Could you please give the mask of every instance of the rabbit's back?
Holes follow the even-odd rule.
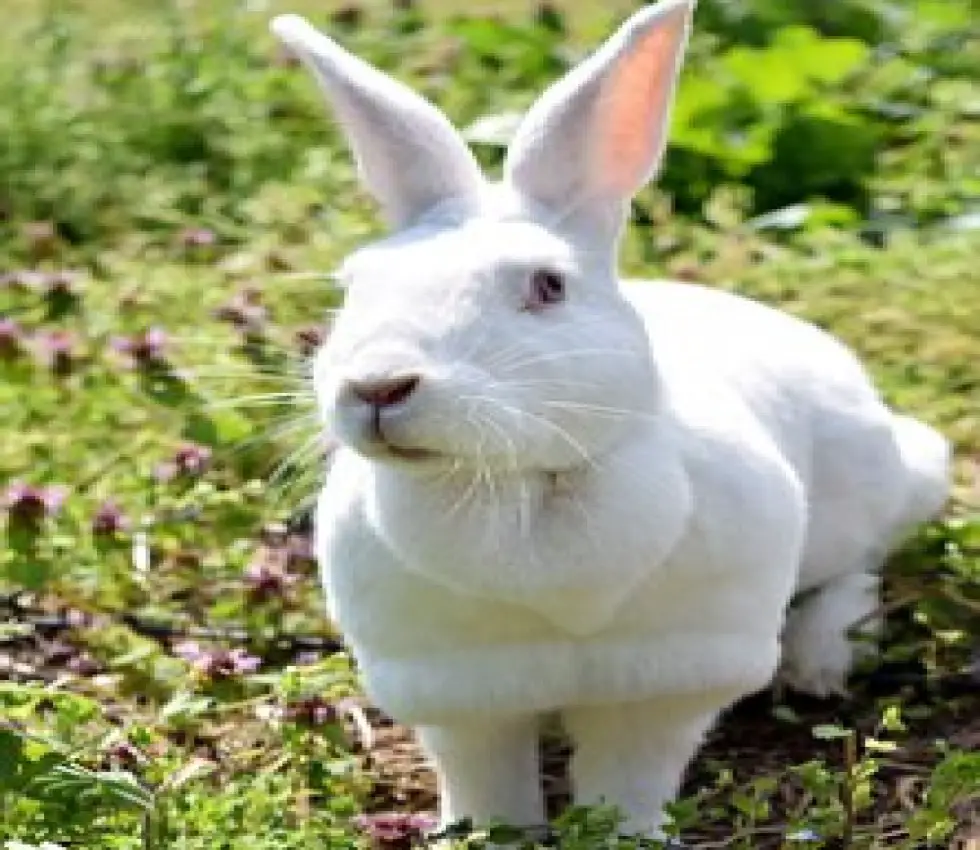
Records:
[[[664,384],[681,419],[698,418],[715,405],[715,394],[735,393],[764,427],[803,483],[809,503],[808,541],[798,586],[805,589],[883,557],[903,529],[936,513],[945,497],[948,473],[948,451],[945,439],[926,425],[896,414],[885,404],[860,360],[840,341],[817,326],[746,297],[687,283],[626,281],[623,292],[643,318]]]

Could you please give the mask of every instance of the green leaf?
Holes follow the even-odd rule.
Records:
[[[870,49],[864,42],[851,38],[832,38],[822,37],[812,28],[801,26],[784,27],[777,33],[774,44],[781,61],[796,68],[809,79],[830,85],[838,83],[853,73],[869,59]]]
[[[849,738],[854,734],[852,730],[847,729],[838,725],[830,724],[820,724],[813,727],[811,731],[812,736],[819,740],[835,740]]]
[[[23,738],[11,729],[0,726],[0,789],[7,788],[11,789],[15,787],[14,782],[18,774],[23,748]]]
[[[762,50],[745,47],[733,47],[723,58],[723,64],[739,83],[748,89],[753,97],[764,104],[776,104],[789,102],[800,99],[810,91],[811,86],[801,67],[792,62],[788,62],[784,52],[770,49]]]
[[[198,716],[210,710],[214,704],[213,698],[199,696],[187,691],[179,691],[160,711],[161,719],[173,719],[179,717],[191,717]]]

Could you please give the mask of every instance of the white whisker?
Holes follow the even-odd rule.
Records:
[[[637,359],[643,355],[637,353],[608,348],[580,348],[529,357],[507,367],[503,371],[509,374],[528,366],[551,362],[574,357],[587,357],[599,355],[621,357],[632,359]]]
[[[312,404],[315,400],[312,394],[296,392],[278,392],[236,397],[207,402],[206,407],[216,410],[243,407],[257,408],[262,407],[279,407]]]
[[[480,454],[481,450],[480,445],[483,439],[481,426],[473,419],[471,411],[467,411],[466,416],[467,421],[471,424],[478,433],[477,454],[478,459],[469,482],[457,500],[455,501],[446,514],[446,519],[451,520],[456,514],[475,494],[479,484],[481,471],[480,458]]]
[[[501,380],[491,379],[488,383],[492,386],[504,388],[517,388],[543,386],[548,387],[575,387],[583,389],[593,389],[597,387],[597,383],[593,382],[559,379],[541,378],[543,379]]]
[[[307,369],[300,370],[267,368],[257,365],[228,364],[193,367],[175,366],[174,373],[185,381],[199,378],[237,380],[271,380],[298,383],[306,383],[310,381],[312,376]]]
[[[317,413],[313,411],[308,413],[297,415],[293,411],[285,415],[273,418],[268,425],[273,426],[264,429],[254,436],[240,442],[229,450],[232,455],[241,453],[254,446],[261,443],[272,443],[298,431],[307,430],[319,426]]]
[[[539,344],[543,341],[574,334],[575,339],[579,338],[583,329],[591,326],[607,324],[607,320],[603,318],[593,318],[586,321],[580,322],[573,327],[565,325],[559,325],[539,331],[534,338],[535,342]],[[527,343],[522,341],[514,344],[499,351],[489,358],[486,364],[488,369],[505,369],[516,355],[520,355],[527,347]]]
[[[520,409],[486,396],[463,396],[467,400],[487,403],[492,407],[496,407],[518,417],[534,421],[559,435],[572,449],[578,453],[584,463],[595,470],[599,470],[596,463],[584,446],[563,428],[543,417],[525,410]]]
[[[276,505],[281,504],[287,495],[291,494],[302,481],[302,477],[293,482],[292,488],[279,486],[288,469],[303,465],[324,450],[322,433],[315,433],[305,441],[278,464],[269,477],[267,483],[274,492],[278,490],[279,496],[273,501]]]
[[[557,409],[591,414],[613,418],[627,419],[632,418],[651,419],[658,419],[656,415],[650,412],[636,409],[619,408],[580,402],[557,400],[547,400],[542,402],[543,405]]]

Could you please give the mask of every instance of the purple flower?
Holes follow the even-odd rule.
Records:
[[[186,228],[179,233],[178,240],[183,247],[190,249],[208,247],[215,245],[217,241],[216,234],[210,229],[201,227],[191,228]]]
[[[288,555],[287,560],[287,566],[291,567],[295,567],[305,564],[311,564],[315,562],[315,555],[313,539],[311,535],[299,533],[293,533],[288,536],[286,547]]]
[[[63,641],[56,640],[43,644],[41,648],[42,654],[46,663],[53,664],[63,664],[76,655],[78,651],[76,647]]]
[[[52,373],[59,377],[65,377],[73,373],[76,362],[75,346],[76,342],[75,336],[68,330],[56,330],[34,336],[39,355],[48,366]]]
[[[422,841],[428,831],[434,828],[437,823],[436,819],[427,814],[405,813],[387,813],[367,814],[356,816],[353,820],[354,826],[370,837],[373,847],[379,850],[402,850]]]
[[[20,289],[22,290],[31,288],[31,277],[37,273],[26,270],[17,270],[0,275],[0,285],[12,289]]]
[[[295,334],[295,339],[301,354],[304,358],[308,358],[312,357],[325,341],[326,334],[320,326],[312,325],[307,327],[299,329]]]
[[[81,676],[90,676],[102,671],[102,666],[89,652],[81,652],[68,659],[66,666],[69,671]]]
[[[78,274],[69,270],[49,271],[22,269],[0,275],[0,284],[9,288],[24,290],[34,290],[49,295],[76,295]]]
[[[180,473],[188,475],[200,475],[206,470],[210,463],[211,451],[207,446],[191,443],[186,443],[177,450],[174,456],[174,461]]]
[[[28,530],[37,530],[43,520],[57,514],[61,507],[67,494],[67,488],[60,485],[34,486],[20,481],[16,481],[8,486],[3,498],[3,505],[6,509],[9,523],[20,528]]]
[[[266,550],[263,546],[249,565],[245,569],[244,578],[250,597],[255,601],[261,601],[273,598],[283,597],[291,586],[296,583],[298,577],[287,572],[283,558],[277,556],[278,552]]]
[[[277,522],[269,522],[261,528],[260,537],[264,545],[270,547],[281,547],[285,546],[288,538],[288,528],[284,524]]]
[[[225,680],[253,672],[260,666],[261,659],[251,655],[241,648],[228,649],[220,648],[205,649],[193,641],[178,643],[174,648],[174,653],[190,662],[199,675],[212,680]]]
[[[107,748],[105,753],[110,764],[116,766],[131,770],[145,765],[148,761],[147,757],[134,745],[128,741],[118,741]]]
[[[268,310],[261,302],[262,295],[261,290],[253,287],[246,287],[236,294],[225,304],[217,308],[213,314],[216,319],[229,323],[242,333],[252,335],[257,335],[261,333],[268,318]]]
[[[165,351],[168,341],[167,333],[159,328],[151,328],[142,332],[126,337],[115,337],[112,341],[112,346],[116,352],[124,356],[129,362],[130,366],[143,368],[153,365],[158,365],[166,362]]]
[[[250,596],[255,602],[284,596],[290,587],[299,580],[299,576],[292,574],[289,569],[299,561],[294,551],[297,545],[293,539],[296,535],[290,534],[285,526],[279,523],[270,523],[263,527],[261,534],[261,543],[244,572],[244,578]]]
[[[285,719],[298,725],[313,727],[335,724],[340,719],[341,713],[337,706],[317,695],[287,703],[284,713]]]
[[[25,336],[24,331],[14,320],[4,317],[0,317],[0,360],[12,360],[23,354]]]
[[[104,501],[93,515],[91,526],[93,534],[97,536],[112,536],[128,528],[129,524],[128,518],[124,515],[119,507],[113,501]]]
[[[64,613],[65,622],[72,628],[79,628],[92,625],[94,621],[93,616],[77,608],[68,608]]]
[[[191,443],[184,443],[175,453],[172,459],[159,465],[155,472],[155,477],[160,481],[167,481],[179,476],[186,477],[198,477],[204,473],[210,465],[211,451],[207,446]]]
[[[47,297],[75,297],[78,293],[78,283],[79,275],[75,272],[67,270],[42,273],[38,282]]]
[[[280,523],[270,523],[264,526],[260,534],[263,550],[268,556],[273,554],[282,565],[283,569],[291,569],[315,562],[315,556],[312,535],[298,531],[290,532],[286,526]]]

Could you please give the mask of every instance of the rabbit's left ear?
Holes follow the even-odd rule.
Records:
[[[312,71],[336,114],[350,144],[364,185],[379,202],[390,226],[404,228],[444,201],[455,200],[464,211],[476,208],[484,178],[468,146],[443,113],[430,102],[400,82],[350,53],[297,15],[282,15],[271,21],[272,32]]]
[[[664,153],[676,80],[682,62],[695,0],[665,0],[637,12],[594,54],[545,91],[525,116],[510,146],[505,163],[505,179],[522,194],[547,208],[557,219],[584,214],[588,227],[609,224],[613,234],[618,229],[627,201],[653,176]]]

